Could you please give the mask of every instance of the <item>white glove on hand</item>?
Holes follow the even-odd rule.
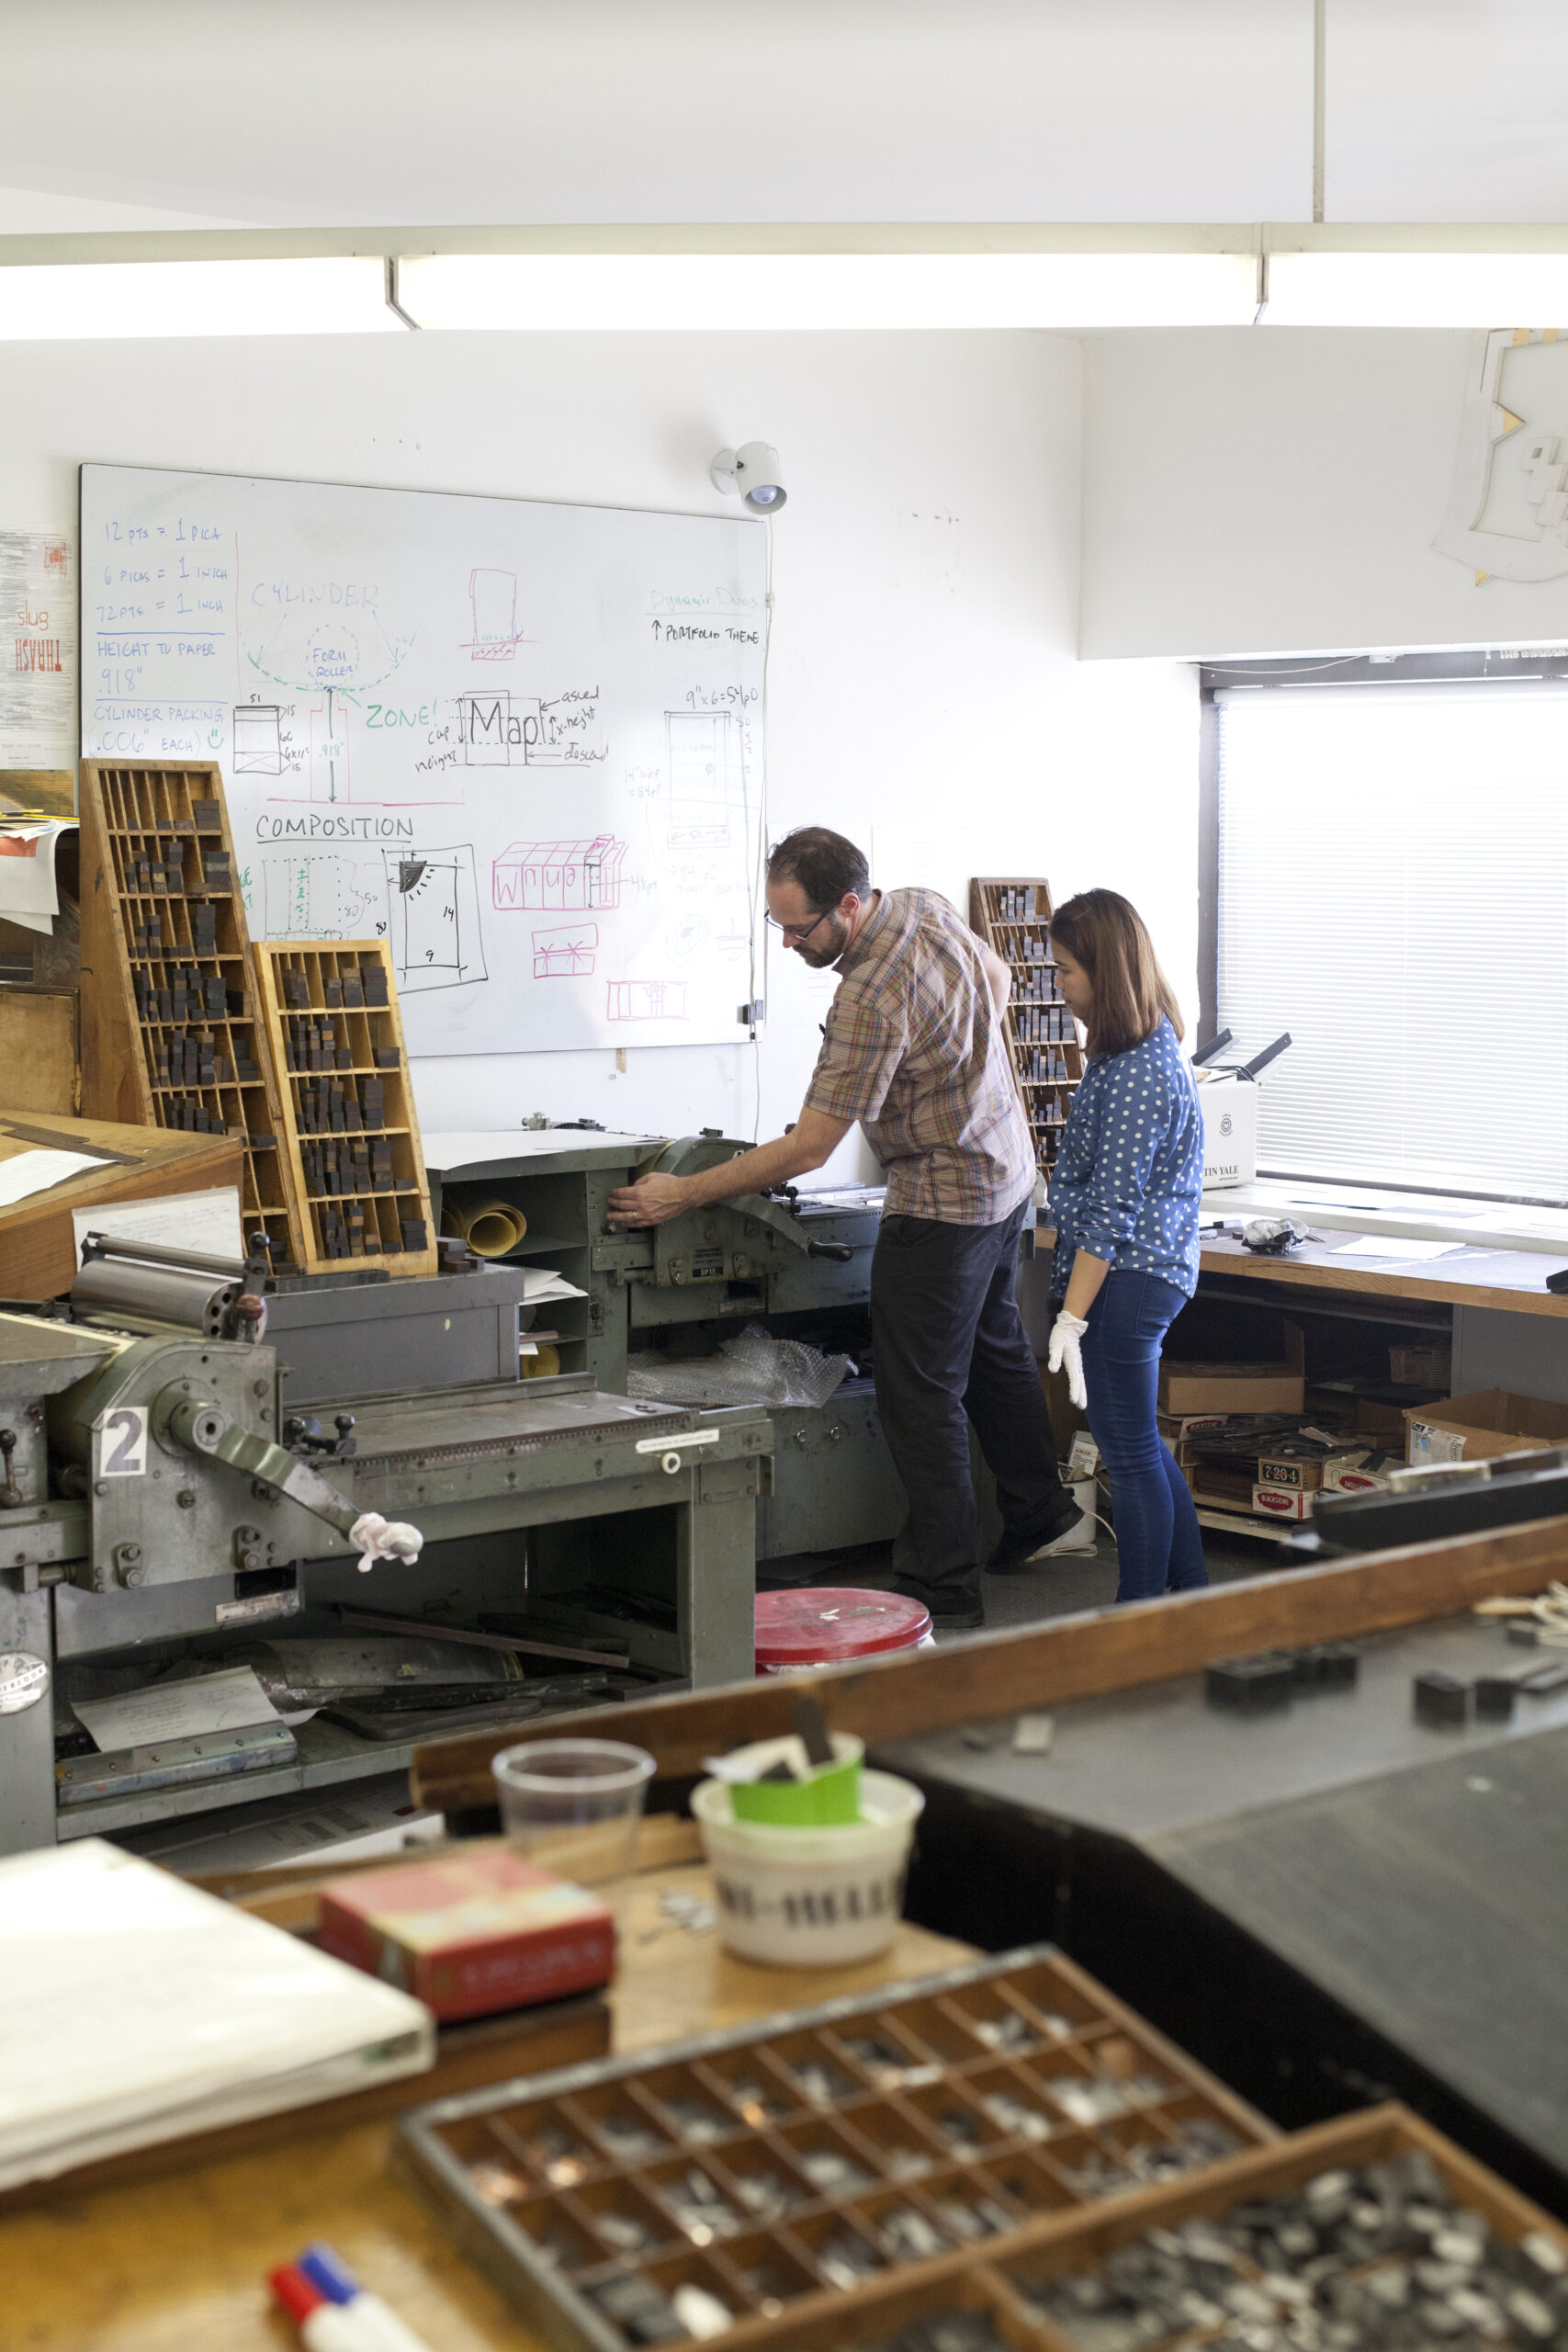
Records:
[[[1050,1334],[1047,1362],[1049,1370],[1055,1374],[1066,1368],[1071,1402],[1080,1410],[1087,1410],[1087,1393],[1082,1364],[1080,1342],[1089,1327],[1087,1321],[1062,1309],[1057,1312]]]
[[[361,1573],[368,1572],[378,1559],[396,1558],[410,1566],[417,1562],[423,1542],[422,1532],[405,1522],[388,1521],[378,1512],[367,1511],[357,1517],[349,1532],[348,1540],[362,1555],[358,1564]]]

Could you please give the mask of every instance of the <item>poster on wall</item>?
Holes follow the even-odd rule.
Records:
[[[75,767],[77,718],[76,618],[77,587],[74,532],[62,527],[0,526],[0,610],[5,625],[0,645],[0,771],[25,771],[37,780],[51,773],[68,787],[64,814],[70,811],[69,786]]]
[[[1472,569],[1478,587],[1494,578],[1521,582],[1551,581],[1568,574],[1568,339],[1554,329],[1517,329],[1478,334],[1472,341],[1450,501],[1444,526],[1433,543],[1437,550]]]

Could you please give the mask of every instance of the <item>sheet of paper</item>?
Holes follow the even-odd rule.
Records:
[[[83,1241],[89,1232],[98,1232],[113,1238],[188,1249],[197,1253],[244,1258],[238,1190],[232,1186],[72,1211],[76,1260],[80,1265]]]
[[[1335,1255],[1359,1256],[1400,1262],[1412,1262],[1452,1254],[1465,1248],[1463,1243],[1437,1239],[1417,1239],[1407,1237],[1367,1234],[1359,1237],[1337,1251]]]
[[[27,919],[29,928],[51,930],[60,908],[55,866],[57,845],[64,834],[76,832],[74,821],[51,821],[40,827],[0,823],[0,916],[9,920]]]
[[[6,616],[6,659],[0,662],[0,767],[46,771],[73,771],[77,753],[76,701],[76,647],[77,571],[73,532],[67,528],[0,527],[0,612]]]
[[[524,1280],[524,1304],[529,1304],[555,1299],[584,1297],[587,1294],[568,1283],[558,1272],[524,1266],[521,1270]]]
[[[102,1752],[240,1728],[278,1719],[276,1711],[262,1688],[253,1668],[244,1667],[185,1680],[164,1683],[113,1697],[74,1702],[74,1712]]]
[[[0,1161],[0,1208],[10,1205],[61,1183],[87,1169],[101,1169],[107,1164],[96,1155],[57,1149],[35,1148]]]

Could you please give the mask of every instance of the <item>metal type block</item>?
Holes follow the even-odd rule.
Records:
[[[1413,1701],[1416,1719],[1432,1726],[1441,1728],[1462,1727],[1470,1718],[1471,1685],[1450,1675],[1436,1670],[1416,1675],[1413,1680]]]
[[[1211,1664],[1205,1671],[1205,1693],[1210,1704],[1246,1713],[1261,1713],[1288,1705],[1297,1684],[1295,1663],[1289,1652],[1273,1651]]]
[[[1478,1718],[1506,1720],[1513,1716],[1517,1685],[1512,1677],[1488,1675],[1477,1678],[1473,1689],[1475,1713]]]

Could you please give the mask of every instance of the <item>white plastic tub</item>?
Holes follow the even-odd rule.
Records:
[[[704,1781],[694,1792],[691,1804],[714,1874],[723,1946],[739,1957],[770,1965],[810,1967],[839,1965],[873,1957],[888,1948],[901,1912],[909,1849],[924,1797],[915,1786],[893,1775],[866,1770],[862,1777],[862,1822],[843,1826],[792,1828],[733,1820],[729,1788],[716,1780]]]

